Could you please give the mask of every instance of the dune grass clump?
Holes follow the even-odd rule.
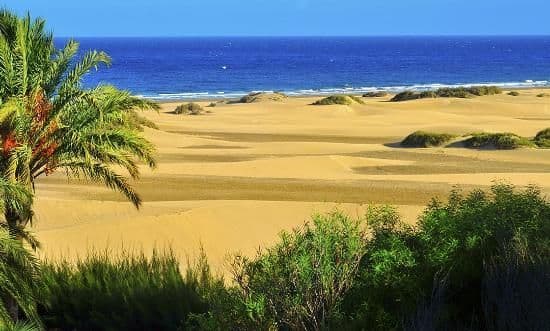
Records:
[[[464,142],[464,146],[471,148],[483,148],[506,149],[515,149],[523,147],[532,147],[533,143],[528,139],[517,135],[512,133],[473,133],[470,138],[466,139]]]
[[[513,96],[519,96],[520,94],[519,92],[515,91],[509,91],[511,92],[507,93],[508,95]]]
[[[42,267],[43,291],[44,301],[40,308],[42,317],[48,329],[69,330],[176,330],[184,326],[191,313],[204,313],[209,308],[199,293],[199,282],[190,271],[186,277],[182,276],[178,261],[171,252],[163,253],[155,252],[148,258],[141,254],[123,253],[114,257],[109,251],[91,255],[74,263],[66,261],[44,263]]]
[[[534,139],[535,144],[539,147],[544,148],[550,148],[550,127],[545,129],[538,132]]]
[[[541,94],[538,94],[535,96],[540,98],[550,96],[548,94],[544,93],[539,93]]]
[[[360,104],[364,104],[364,103],[359,97],[351,95],[332,95],[316,101],[312,104],[315,105],[350,105],[356,103]]]
[[[192,103],[188,103],[177,106],[175,110],[173,112],[174,114],[183,115],[199,115],[203,113],[204,109],[199,104],[191,102]]]
[[[282,101],[288,98],[288,96],[281,92],[265,93],[267,92],[258,92],[254,93],[251,93],[247,95],[242,97],[239,101],[239,103],[251,103],[265,101]]]
[[[395,102],[428,98],[468,98],[476,96],[494,95],[502,93],[501,89],[495,86],[475,86],[473,87],[440,88],[434,91],[425,91],[421,92],[405,91],[398,94],[393,97],[391,101]]]
[[[436,98],[437,96],[435,92],[433,91],[414,92],[412,91],[405,91],[395,95],[390,101],[394,102],[398,102],[412,100],[431,98]]]
[[[368,92],[363,94],[363,97],[368,98],[380,97],[384,97],[388,95],[389,94],[385,91],[374,91],[372,92]]]
[[[447,143],[452,140],[455,136],[451,134],[441,133],[437,133],[421,131],[416,131],[405,138],[400,144],[404,147],[409,147],[424,148],[441,146]]]
[[[155,123],[139,114],[137,111],[133,110],[126,113],[125,116],[124,122],[130,127],[139,131],[143,131],[143,128],[146,127],[154,129],[158,129],[158,127]]]

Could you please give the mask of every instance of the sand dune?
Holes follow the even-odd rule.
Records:
[[[146,113],[147,117],[157,123],[160,130],[146,129],[145,134],[157,145],[159,165],[154,171],[144,169],[142,179],[134,184],[146,202],[140,212],[134,209],[118,195],[103,188],[85,183],[66,180],[60,173],[38,181],[35,230],[44,247],[40,253],[51,258],[82,254],[89,248],[118,250],[121,246],[150,249],[170,244],[180,256],[195,255],[201,242],[215,266],[222,267],[226,254],[239,251],[250,255],[259,247],[273,242],[280,231],[300,224],[315,212],[324,212],[340,208],[354,215],[361,215],[369,203],[387,203],[397,205],[411,223],[433,195],[444,197],[455,184],[467,189],[490,186],[493,180],[504,180],[519,185],[538,184],[545,193],[550,193],[550,150],[525,149],[509,151],[473,150],[461,148],[403,149],[395,144],[416,129],[464,134],[476,131],[509,131],[532,137],[537,131],[550,126],[550,99],[535,97],[541,90],[526,90],[517,98],[505,94],[471,99],[438,99],[391,103],[386,98],[365,100],[366,105],[338,106],[309,106],[316,98],[290,98],[283,101],[220,105],[211,109],[212,113],[199,116],[180,116],[169,113],[177,104],[164,103],[160,113]]]

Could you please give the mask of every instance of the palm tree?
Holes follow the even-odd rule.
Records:
[[[38,291],[39,267],[38,262],[34,255],[26,249],[21,241],[13,238],[5,228],[0,228],[0,330],[31,330],[33,325],[37,326],[41,325],[40,319],[37,313],[36,306],[36,295]],[[22,186],[0,179],[0,195],[2,198],[0,206],[1,212],[7,208],[17,211],[25,207],[32,199],[31,193]],[[24,323],[16,323],[19,313],[20,308],[32,324]],[[5,199],[6,194],[10,196],[10,199]],[[11,204],[6,207],[5,202]]]
[[[110,64],[110,59],[104,52],[90,51],[77,60],[78,43],[70,41],[60,50],[55,49],[52,34],[45,32],[45,22],[41,19],[31,19],[29,15],[21,18],[3,9],[0,13],[0,176],[12,183],[17,183],[33,191],[36,179],[62,168],[68,176],[99,182],[121,193],[139,209],[142,200],[129,183],[129,178],[139,178],[139,162],[154,168],[154,146],[144,138],[134,124],[128,122],[135,114],[133,109],[158,109],[158,105],[133,96],[129,93],[108,85],[101,85],[91,88],[83,88],[82,78],[97,66]],[[5,224],[12,236],[27,240],[35,249],[38,243],[29,236],[25,229],[32,220],[32,200],[23,208],[13,209],[8,202],[13,198],[6,193]],[[125,169],[126,175],[119,172]]]

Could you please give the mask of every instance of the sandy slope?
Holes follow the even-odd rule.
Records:
[[[118,250],[121,245],[148,249],[169,244],[184,258],[186,254],[194,256],[201,242],[215,266],[221,266],[227,253],[239,251],[250,255],[260,246],[273,242],[278,232],[300,224],[314,212],[324,212],[340,208],[354,215],[362,214],[367,203],[388,203],[397,205],[409,221],[413,222],[423,205],[433,196],[445,196],[455,183],[467,190],[477,186],[487,187],[494,180],[505,180],[520,185],[539,184],[546,193],[550,193],[550,150],[525,149],[510,151],[471,150],[460,148],[401,149],[394,144],[408,134],[418,129],[462,134],[477,131],[509,131],[532,137],[539,130],[550,126],[550,98],[535,98],[540,91],[526,89],[518,98],[504,95],[466,99],[440,99],[390,103],[383,99],[368,99],[366,105],[342,106],[309,106],[317,98],[293,98],[280,102],[221,105],[210,109],[212,113],[200,116],[178,116],[169,113],[176,104],[164,104],[162,112],[145,114],[159,125],[160,130],[146,130],[146,135],[157,145],[159,165],[154,171],[144,170],[142,179],[135,184],[146,202],[139,213],[116,194],[104,189],[83,183],[67,182],[60,173],[40,180],[37,186],[37,219],[34,228],[44,245],[42,254],[54,258],[61,255],[74,256],[90,248]]]

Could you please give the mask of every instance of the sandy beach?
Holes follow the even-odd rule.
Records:
[[[144,168],[142,178],[134,184],[145,201],[139,212],[119,195],[101,187],[76,181],[67,181],[63,174],[54,174],[38,181],[34,231],[43,245],[40,254],[49,258],[72,257],[85,254],[86,249],[150,248],[171,246],[182,259],[195,256],[202,244],[214,268],[222,268],[228,253],[241,252],[248,255],[275,241],[279,232],[302,224],[313,213],[341,209],[352,215],[362,215],[369,204],[395,204],[407,221],[413,223],[425,204],[433,197],[445,197],[455,185],[467,190],[477,187],[488,187],[497,179],[519,185],[538,184],[546,194],[550,194],[550,150],[535,149],[501,150],[475,150],[458,147],[419,149],[403,149],[397,145],[405,136],[417,130],[463,134],[480,131],[495,132],[512,132],[525,136],[534,136],[538,131],[550,126],[550,97],[536,97],[542,90],[522,90],[520,96],[514,97],[505,94],[465,99],[427,99],[397,103],[387,102],[390,97],[364,99],[365,105],[339,106],[310,106],[317,98],[290,98],[285,100],[245,104],[222,104],[207,108],[211,113],[198,116],[175,115],[170,113],[178,103],[164,103],[160,112],[143,114],[159,126],[159,131],[146,128],[145,134],[158,148],[158,168],[152,171]],[[211,102],[200,102],[204,107]]]

